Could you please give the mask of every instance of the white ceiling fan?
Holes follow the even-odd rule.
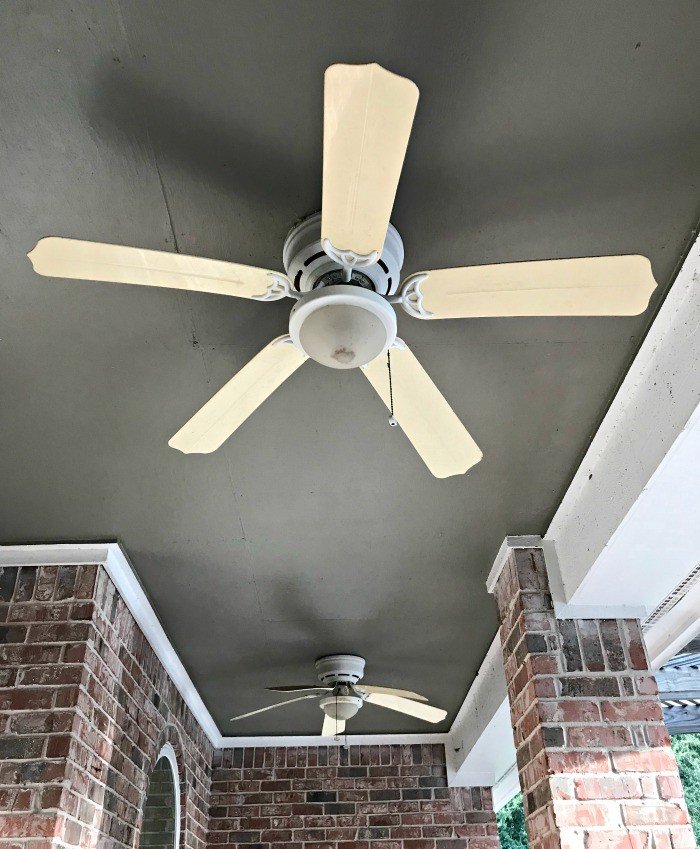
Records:
[[[288,234],[283,251],[285,273],[227,262],[136,248],[51,237],[41,239],[29,255],[35,270],[45,276],[157,286],[269,301],[287,297],[296,299],[289,321],[289,333],[270,342],[174,435],[168,444],[185,453],[208,453],[217,449],[308,357],[332,368],[360,368],[406,434],[432,473],[438,478],[464,473],[482,458],[481,451],[407,345],[398,336],[394,304],[420,319],[526,316],[595,316],[640,314],[646,307],[655,284],[649,260],[637,254],[513,263],[424,271],[399,280],[404,255],[401,238],[389,221],[418,99],[415,83],[373,65],[332,65],[325,73],[323,189],[322,212],[302,221]]]
[[[366,702],[433,723],[441,722],[447,715],[446,711],[426,704],[427,698],[411,691],[358,683],[364,675],[365,660],[360,656],[341,654],[321,657],[314,663],[321,685],[300,685],[267,687],[269,691],[289,693],[302,693],[302,695],[253,711],[233,717],[230,721],[236,721],[296,702],[313,699],[317,700],[324,714],[321,736],[338,736],[344,733],[346,722],[354,716]]]

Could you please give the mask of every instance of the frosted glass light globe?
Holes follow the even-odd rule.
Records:
[[[310,357],[321,364],[332,368],[343,369],[356,368],[369,362],[387,350],[396,339],[396,318],[393,308],[384,298],[372,291],[349,285],[337,285],[316,290],[298,301],[291,313],[289,331],[294,344]]]

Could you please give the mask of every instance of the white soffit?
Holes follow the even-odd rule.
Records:
[[[696,241],[689,253],[545,535],[556,546],[564,600],[577,607],[623,606],[642,608],[648,613],[679,583],[700,560],[700,395],[700,241]]]
[[[136,622],[143,632],[185,702],[215,748],[317,745],[338,745],[332,738],[316,736],[256,737],[222,736],[165,632],[122,547],[116,542],[96,543],[20,545],[0,545],[0,567],[95,564],[104,566]],[[436,743],[445,744],[450,735],[444,733],[422,734],[344,735],[341,743],[351,745],[374,745]]]

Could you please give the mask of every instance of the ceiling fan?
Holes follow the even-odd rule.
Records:
[[[481,451],[407,345],[398,337],[394,305],[419,319],[525,316],[595,316],[640,314],[646,307],[655,284],[649,260],[639,254],[511,263],[425,271],[400,279],[404,255],[402,239],[389,221],[418,99],[416,84],[376,65],[334,65],[325,72],[322,212],[301,221],[288,235],[282,252],[286,273],[192,256],[54,237],[42,238],[28,256],[39,275],[155,286],[270,301],[288,297],[296,300],[289,319],[289,333],[270,342],[204,405],[168,442],[183,453],[208,453],[217,449],[308,357],[334,369],[360,368],[392,414],[390,424],[399,424],[433,475],[440,478],[463,473],[482,459]]]
[[[232,717],[231,721],[236,721],[296,702],[315,699],[324,713],[324,717],[321,736],[338,736],[344,733],[346,721],[356,715],[365,702],[373,704],[433,723],[441,722],[447,715],[446,711],[426,704],[427,700],[424,696],[404,690],[358,683],[364,675],[365,661],[362,657],[348,654],[327,655],[316,660],[315,665],[321,685],[300,685],[267,687],[269,691],[304,694],[254,711]]]

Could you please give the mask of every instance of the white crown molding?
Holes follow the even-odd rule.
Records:
[[[283,747],[308,745],[319,746],[335,745],[333,739],[319,735],[302,736],[246,737],[223,736],[193,683],[163,628],[158,617],[123,549],[118,542],[98,543],[7,545],[0,545],[0,567],[95,564],[103,566],[114,583],[122,598],[190,710],[215,748],[276,746]],[[449,737],[448,733],[418,734],[343,735],[341,741],[350,745],[378,745],[436,743],[445,744]]]
[[[321,746],[369,745],[447,744],[450,738],[449,733],[420,734],[397,734],[341,735],[337,740],[332,737],[323,737],[319,735],[298,736],[222,737],[223,748]]]

